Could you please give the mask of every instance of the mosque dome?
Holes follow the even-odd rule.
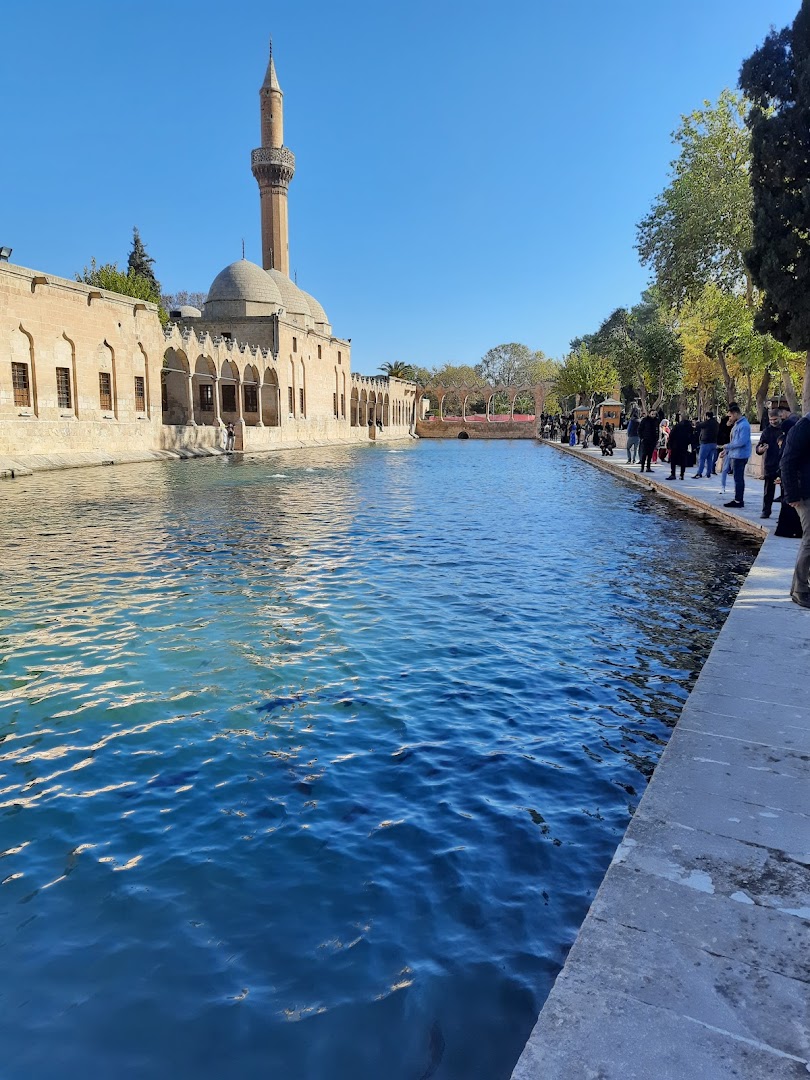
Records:
[[[329,320],[323,308],[316,298],[302,290],[300,290],[308,303],[311,314],[316,324],[329,325]]]
[[[309,304],[305,295],[290,278],[278,270],[271,268],[263,272],[277,288],[280,294],[282,303],[288,314],[312,316]]]
[[[224,268],[216,277],[210,287],[206,301],[206,306],[213,302],[242,302],[256,304],[268,304],[278,306],[282,304],[282,296],[274,280],[258,265],[245,259],[241,259]]]

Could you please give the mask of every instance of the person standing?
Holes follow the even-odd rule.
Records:
[[[233,422],[229,422],[226,427],[226,431],[225,435],[226,439],[226,452],[233,452],[235,441],[235,428]]]
[[[670,432],[667,446],[669,454],[671,472],[667,479],[672,480],[676,479],[676,469],[680,468],[680,479],[683,481],[687,464],[687,458],[694,434],[692,423],[688,416],[684,415],[673,427]]]
[[[783,500],[797,511],[803,530],[803,537],[797,557],[791,589],[791,600],[800,606],[810,609],[810,412],[808,412],[789,431],[782,454],[781,469]]]
[[[640,471],[652,472],[651,465],[653,452],[656,448],[659,432],[659,425],[654,412],[651,408],[639,424],[639,434],[641,451],[640,456]]]
[[[729,422],[728,413],[726,412],[719,421],[717,437],[717,453],[715,456],[715,466],[711,475],[716,475],[718,459],[720,452],[725,458],[725,447],[727,446],[731,436],[731,426]],[[725,490],[724,484],[722,489]]]
[[[636,464],[637,457],[639,453],[640,438],[638,432],[640,420],[638,410],[633,408],[627,424],[627,434],[626,438],[627,460],[627,464]]]
[[[702,478],[704,473],[704,465],[706,469],[706,478],[713,475],[717,453],[717,443],[719,424],[712,411],[708,411],[704,421],[696,426],[699,439],[699,455],[697,471],[693,478]]]
[[[781,429],[782,420],[779,410],[771,408],[768,412],[769,424],[762,433],[755,452],[759,456],[764,456],[763,468],[764,482],[764,494],[761,518],[770,518],[775,494],[776,483],[780,468],[780,463],[783,447],[784,436]]]
[[[745,468],[751,454],[751,434],[750,425],[737,403],[733,402],[729,407],[729,417],[733,425],[731,436],[726,452],[726,456],[730,464],[728,472],[733,472],[735,491],[735,498],[724,504],[727,507],[744,508]]]

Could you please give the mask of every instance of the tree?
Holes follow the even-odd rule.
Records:
[[[162,294],[161,299],[162,306],[168,311],[180,308],[184,306],[191,306],[196,308],[202,310],[207,298],[206,292],[193,291],[191,292],[183,290],[173,294]]]
[[[752,151],[751,183],[753,207],[753,234],[746,256],[747,267],[764,296],[757,324],[791,349],[806,351],[802,396],[802,411],[810,411],[810,0],[804,0],[792,26],[771,32],[762,45],[742,65],[739,84],[753,104],[748,118]]]
[[[131,272],[126,273],[117,267],[116,263],[97,264],[93,257],[90,266],[85,266],[81,272],[75,275],[76,280],[98,288],[147,301],[158,305],[159,316],[164,325],[167,320],[167,314],[161,303],[161,298],[147,279]]]
[[[585,346],[608,359],[616,372],[616,382],[630,387],[634,395],[639,395],[643,409],[647,410],[651,396],[658,408],[666,397],[676,393],[681,386],[683,351],[676,328],[657,290],[653,288],[644,292],[641,302],[629,310],[622,308],[616,309],[602,324],[595,334],[586,336],[582,341]]]
[[[748,106],[744,97],[725,89],[714,106],[706,100],[703,107],[685,116],[672,138],[681,150],[671,165],[672,179],[637,228],[637,246],[642,263],[650,265],[665,302],[677,306],[690,297],[695,298],[709,282],[728,292],[744,292],[751,307],[754,303],[751,276],[743,256],[751,241],[750,145],[745,123]]]
[[[132,248],[128,257],[128,272],[144,279],[150,284],[154,293],[158,298],[158,303],[161,293],[160,286],[155,276],[153,268],[154,259],[148,255],[140,236],[138,228],[134,226]]]
[[[389,377],[406,380],[410,380],[414,379],[414,370],[412,366],[402,361],[395,361],[382,364],[379,369]]]
[[[615,368],[609,359],[591,351],[583,342],[577,349],[571,351],[560,366],[555,382],[555,390],[558,398],[576,397],[576,405],[587,399],[592,406],[596,396],[606,396],[614,390],[618,381],[618,376]]]
[[[518,384],[532,384],[532,365],[536,357],[526,345],[515,343],[498,345],[489,350],[482,358],[475,370],[479,377],[492,384],[501,384],[505,386],[512,386]]]

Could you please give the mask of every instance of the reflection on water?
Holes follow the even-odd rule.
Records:
[[[4,1080],[61,1076],[294,1078],[298,1080],[488,1080],[508,1076],[754,552],[747,541],[697,522],[567,457],[530,443],[424,442],[394,453],[380,447],[281,453],[250,461],[218,460],[44,475],[3,485],[0,633],[0,1033]]]

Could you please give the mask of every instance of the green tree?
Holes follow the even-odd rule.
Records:
[[[666,398],[680,390],[683,368],[683,351],[676,327],[657,290],[653,288],[645,291],[640,302],[631,309],[618,308],[604,321],[596,332],[582,339],[585,346],[609,360],[617,374],[616,382],[630,388],[633,396],[638,396],[645,411],[652,402],[657,409]]]
[[[505,386],[511,386],[519,384],[532,384],[532,365],[537,356],[526,345],[516,343],[498,345],[489,350],[482,358],[475,370],[480,377],[491,384],[501,384]]]
[[[609,358],[591,351],[585,343],[581,343],[578,347],[570,352],[559,368],[554,387],[558,399],[575,398],[575,404],[589,402],[592,406],[597,396],[605,397],[614,390],[618,380],[617,372]]]
[[[643,264],[650,265],[665,302],[676,305],[699,294],[705,285],[713,283],[727,292],[744,292],[750,305],[754,304],[751,276],[743,256],[751,242],[750,139],[744,123],[748,107],[746,99],[730,90],[723,90],[716,104],[704,101],[704,107],[684,116],[673,138],[680,152],[671,165],[671,180],[637,228],[637,247]]]
[[[102,289],[150,302],[158,305],[158,312],[161,322],[165,324],[169,319],[162,305],[160,296],[149,281],[138,274],[126,273],[114,263],[97,264],[94,257],[89,266],[84,267],[81,273],[75,274],[75,280]]]
[[[802,396],[802,411],[810,411],[810,0],[804,0],[792,26],[771,32],[760,47],[742,64],[740,85],[753,104],[747,121],[751,133],[752,155],[751,183],[753,207],[753,234],[745,260],[755,283],[765,293],[756,324],[791,349],[806,351]]]
[[[410,365],[401,361],[385,362],[380,366],[380,370],[390,377],[406,380],[410,380],[414,379],[414,368]]]
[[[154,259],[147,252],[140,236],[138,228],[134,226],[133,233],[132,247],[128,257],[128,273],[145,279],[149,283],[155,295],[160,299],[161,289],[153,271]]]

